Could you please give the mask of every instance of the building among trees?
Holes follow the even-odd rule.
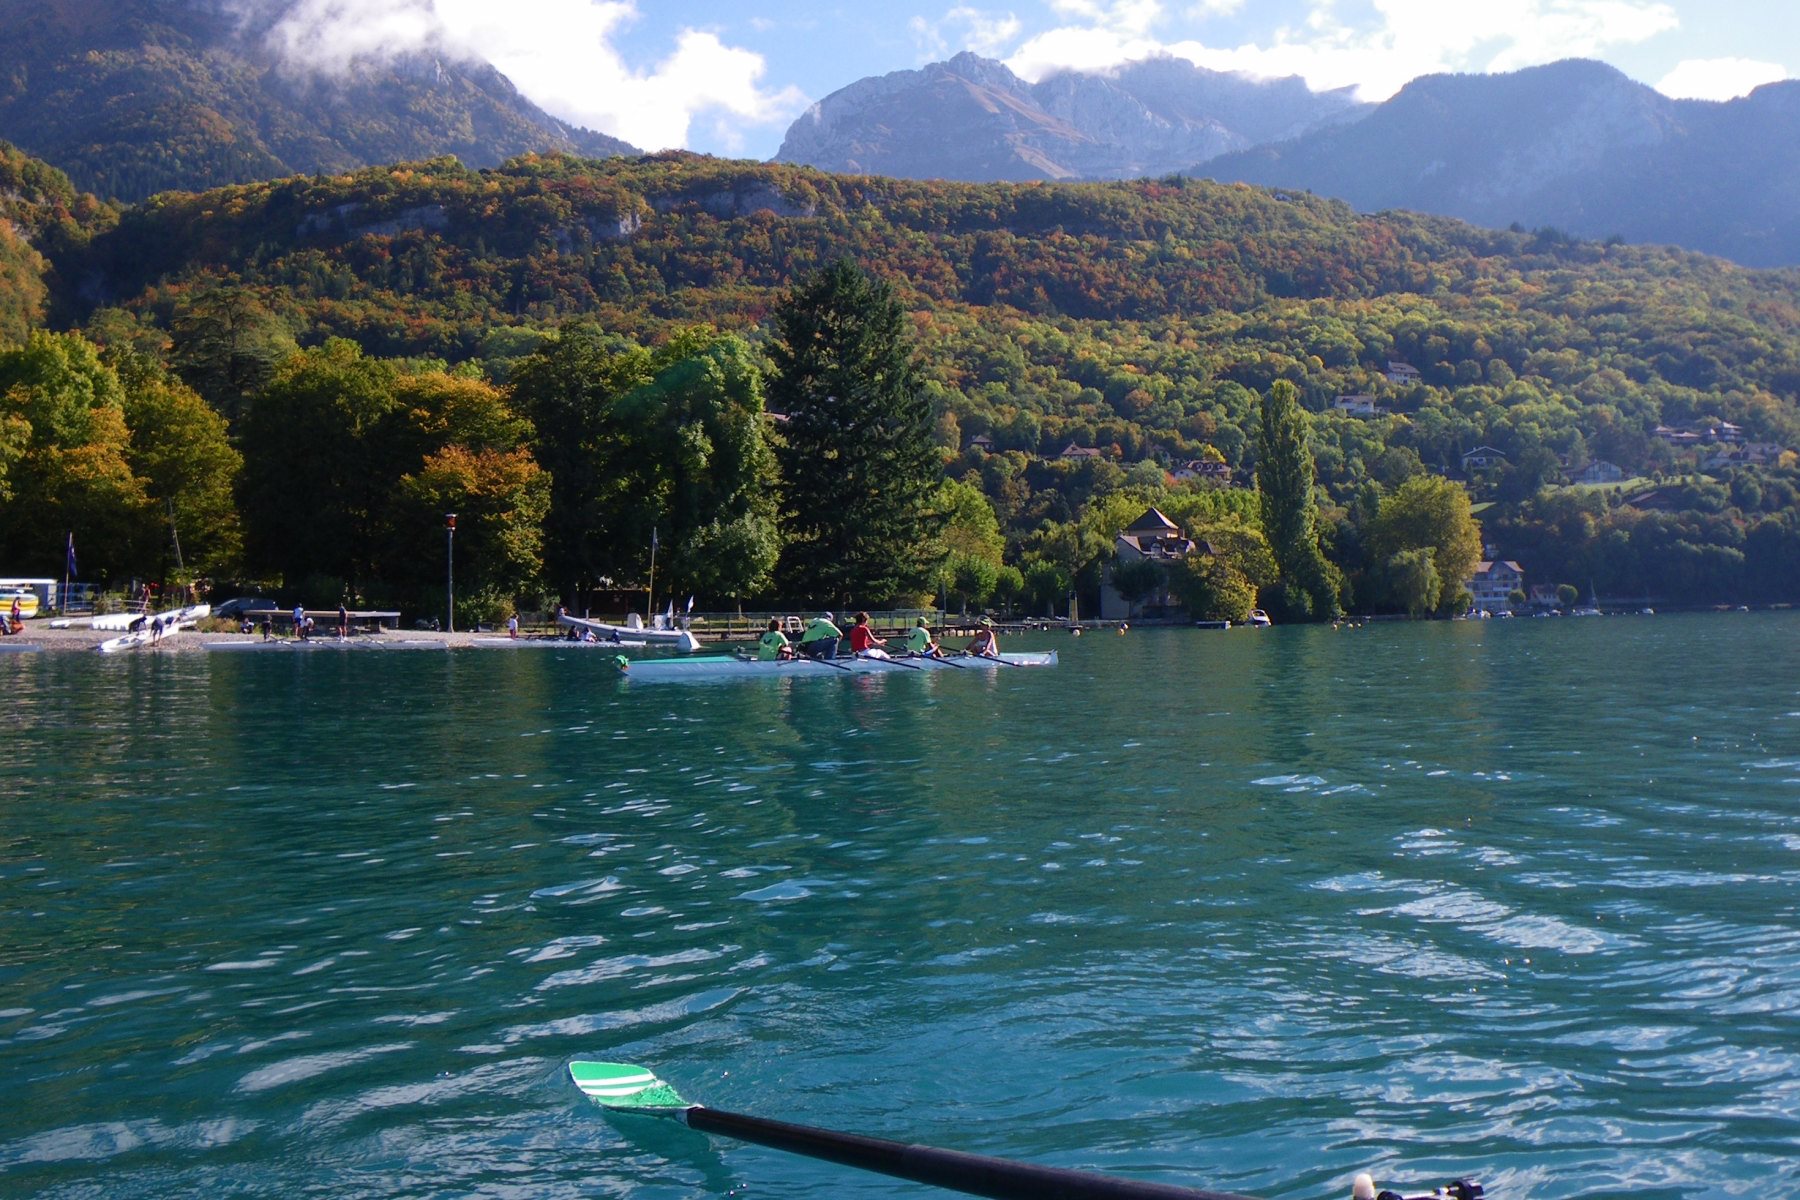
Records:
[[[1178,605],[1170,596],[1169,571],[1195,553],[1212,554],[1211,546],[1192,539],[1160,510],[1152,506],[1114,538],[1114,557],[1102,577],[1100,619],[1109,621],[1168,616]]]

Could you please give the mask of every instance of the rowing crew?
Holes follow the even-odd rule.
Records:
[[[836,658],[843,635],[830,611],[812,619],[801,633],[796,647],[782,631],[779,618],[771,618],[766,631],[758,641],[758,660],[769,661],[799,657],[822,659]],[[868,612],[858,612],[848,638],[852,656],[890,658],[887,639],[876,638],[870,626]],[[915,657],[942,657],[943,650],[932,637],[926,618],[920,616],[907,636],[903,648],[907,655]],[[999,658],[997,637],[990,623],[985,623],[965,649],[966,654]]]

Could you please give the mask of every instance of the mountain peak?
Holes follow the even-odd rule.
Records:
[[[1213,178],[1312,191],[1342,199],[1365,211],[1400,209],[1433,212],[1488,226],[1554,227],[1579,236],[1676,243],[1762,266],[1800,260],[1800,230],[1786,182],[1800,172],[1800,84],[1785,105],[1780,92],[1721,103],[1669,99],[1605,63],[1565,60],[1502,74],[1440,74],[1417,78],[1358,122],[1215,159],[1194,169]]]
[[[919,178],[972,180],[1113,179],[1170,173],[1210,156],[1275,136],[1288,136],[1359,111],[1347,93],[1314,93],[1297,79],[1266,83],[1238,75],[1210,71],[1178,58],[1162,58],[1127,64],[1106,73],[1059,71],[1032,85],[1021,79],[1004,64],[966,51],[942,63],[857,81],[821,100],[790,128],[776,159],[834,170]]]
[[[473,167],[491,166],[528,151],[558,151],[593,156],[638,153],[622,141],[566,125],[529,103],[490,63],[441,61],[429,52],[356,62],[328,80],[288,57],[269,36],[276,23],[293,11],[293,0],[38,0],[0,5],[0,135],[62,169],[83,189],[130,200],[168,189],[192,190],[298,173],[333,173],[376,163],[454,155]]]

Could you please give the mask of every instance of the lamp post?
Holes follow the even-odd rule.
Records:
[[[456,514],[452,512],[445,514],[447,538],[447,615],[446,632],[454,633],[454,537],[456,526]]]

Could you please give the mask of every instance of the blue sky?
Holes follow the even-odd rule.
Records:
[[[1383,100],[1411,78],[1436,71],[1505,71],[1573,56],[1599,59],[1670,95],[1723,100],[1765,82],[1800,75],[1800,22],[1790,0],[1019,0],[884,0],[877,2],[766,0],[299,0],[283,32],[291,53],[323,64],[428,45],[450,56],[479,55],[496,63],[526,95],[554,114],[651,149],[675,146],[728,156],[766,158],[774,154],[788,125],[807,105],[864,76],[910,69],[967,49],[1004,61],[1028,80],[1068,68],[1098,70],[1157,53],[1175,54],[1211,68],[1263,75],[1301,75],[1316,87],[1355,86],[1364,99]]]

